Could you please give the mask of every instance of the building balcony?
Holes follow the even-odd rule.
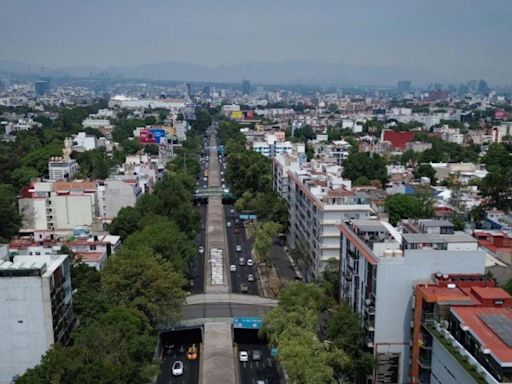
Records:
[[[420,357],[418,361],[421,368],[425,369],[426,370],[430,370],[431,366],[431,360],[432,362],[431,355],[429,354],[423,354],[425,355],[420,355]]]
[[[371,305],[367,305],[369,306],[365,306],[364,310],[366,313],[367,314],[373,316],[375,315],[375,307]]]
[[[484,368],[480,362],[470,353],[466,350],[464,346],[455,339],[448,330],[443,327],[439,322],[434,322],[433,325],[427,328],[430,332],[443,346],[476,381],[477,383],[486,384],[499,384],[500,382],[494,378],[492,374]]]

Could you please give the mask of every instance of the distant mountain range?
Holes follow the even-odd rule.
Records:
[[[286,61],[277,63],[265,62],[256,62],[232,65],[211,66],[172,62],[152,63],[133,66],[100,68],[91,66],[78,66],[55,68],[31,65],[26,63],[13,61],[0,61],[0,74],[43,76],[54,77],[85,77],[98,75],[138,79],[210,82],[240,82],[245,78],[253,83],[268,84],[278,84],[350,85],[395,85],[398,80],[412,80],[415,84],[431,82],[436,76],[423,70],[393,66],[364,66],[306,61]]]

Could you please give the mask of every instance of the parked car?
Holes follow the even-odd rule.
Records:
[[[205,253],[204,252],[204,248],[205,247],[201,246],[198,248],[198,252],[201,254]]]
[[[240,351],[239,354],[239,358],[240,362],[247,362],[249,357],[247,351]]]
[[[230,271],[232,272],[236,272],[237,268],[235,264],[231,264],[233,265],[230,265]]]
[[[235,248],[237,252],[241,252],[242,250],[242,249],[241,245],[236,245],[236,247]]]
[[[172,366],[172,375],[174,376],[178,376],[183,375],[183,363],[180,361],[175,361]]]
[[[248,285],[246,283],[242,283],[241,285],[240,283],[240,290],[243,294],[244,293],[248,292]]]
[[[253,260],[252,259],[248,259],[247,261],[247,265],[249,266],[253,266]]]
[[[253,274],[249,274],[247,278],[247,279],[249,282],[253,282],[255,279],[254,280],[254,276]]]
[[[229,221],[226,223],[227,227],[231,227],[231,225],[232,225],[230,221]]]
[[[240,234],[241,232],[239,228],[235,228],[234,230],[234,234]]]

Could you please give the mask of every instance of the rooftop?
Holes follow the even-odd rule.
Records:
[[[508,341],[502,339],[503,335],[499,329],[494,327],[491,322],[486,320],[498,317],[505,320],[504,324],[512,325],[512,308],[476,307],[452,307],[451,312],[460,322],[462,327],[471,333],[481,344],[483,353],[492,355],[496,361],[503,365],[512,366],[512,347],[508,345]],[[507,329],[504,330],[508,333]]]

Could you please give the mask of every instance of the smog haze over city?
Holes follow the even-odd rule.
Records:
[[[512,82],[510,43],[512,39],[512,2],[505,0],[488,2],[475,0],[391,1],[322,0],[318,2],[301,0],[260,1],[238,0],[201,1],[134,0],[88,1],[45,0],[37,1],[3,0],[2,5],[2,20],[0,24],[0,59],[5,66],[17,61],[31,65],[31,69],[63,69],[69,73],[80,75],[103,71],[126,76],[180,80],[231,81],[229,71],[248,77],[254,69],[256,80],[265,83],[280,82],[280,75],[293,72],[319,71],[314,77],[306,73],[284,76],[281,82],[345,82],[369,84],[392,84],[401,77],[418,83],[435,82],[460,82],[475,78],[485,78],[490,84],[507,84]]]

